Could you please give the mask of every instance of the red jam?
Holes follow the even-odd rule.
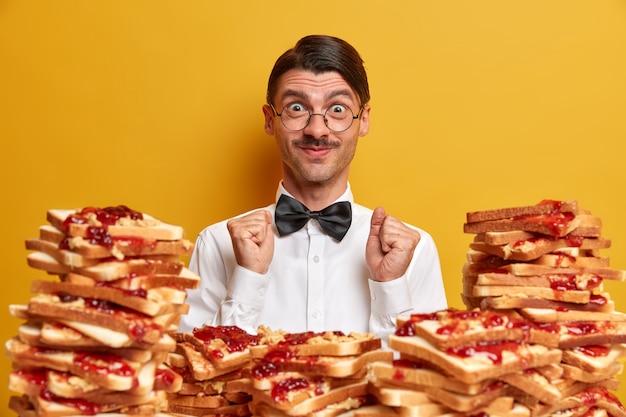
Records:
[[[276,375],[279,371],[278,367],[275,363],[267,361],[262,361],[254,366],[251,371],[251,376],[257,380]]]
[[[54,402],[77,409],[84,415],[95,415],[100,413],[103,406],[80,399],[71,399],[60,397],[54,394],[47,389],[41,391],[40,396],[43,400]]]
[[[143,216],[141,213],[133,210],[124,205],[117,205],[119,206],[101,208],[91,207],[87,207],[78,212],[69,215],[63,222],[63,229],[67,230],[70,224],[83,224],[87,223],[90,214],[94,214],[97,220],[105,226],[115,225],[120,218],[129,218],[133,220],[142,220]]]
[[[123,292],[124,296],[131,297],[139,297],[145,299],[147,298],[147,290],[143,288],[140,288],[132,290],[125,290],[117,287],[113,285],[109,282],[98,282],[94,285],[97,287],[111,288]]]
[[[426,368],[426,367],[425,363],[406,359],[397,359],[393,360],[393,366],[396,367],[415,369],[422,369]]]
[[[35,385],[33,386],[43,387],[47,386],[48,379],[47,376],[47,370],[41,369],[33,370],[19,369],[11,372],[12,373],[27,381],[29,385]]]
[[[563,235],[563,230],[567,228],[571,221],[575,218],[575,214],[571,213],[563,213],[556,211],[551,212],[551,213],[539,215],[530,215],[518,216],[513,219],[518,220],[522,220],[527,222],[531,222],[548,227],[552,235],[556,237]]]
[[[588,356],[593,357],[605,357],[609,355],[610,349],[609,347],[601,345],[591,345],[587,346],[574,347],[574,350],[578,351]]]
[[[624,408],[620,401],[604,387],[592,387],[587,389],[576,395],[580,400],[583,404],[589,407],[594,406],[598,401],[603,399],[614,404],[616,406],[621,410],[624,410]]]
[[[134,241],[139,239],[125,237],[123,238],[112,238],[107,230],[109,226],[114,225],[122,218],[129,218],[133,220],[139,220],[143,219],[142,213],[133,210],[123,205],[112,207],[99,208],[91,207],[87,207],[78,212],[69,215],[62,223],[63,230],[68,230],[71,224],[87,224],[91,215],[95,215],[95,217],[101,224],[101,226],[96,226],[90,225],[87,229],[87,241],[92,244],[111,248],[116,240],[123,240],[127,241],[135,239],[129,243],[136,245],[141,243]],[[59,244],[60,249],[70,250],[69,237],[65,237]]]
[[[607,298],[601,295],[596,294],[592,294],[590,297],[589,303],[592,304],[600,306],[606,305],[608,301]]]
[[[584,237],[580,236],[576,236],[568,235],[565,238],[568,246],[571,247],[581,247],[584,241]]]
[[[84,353],[76,353],[74,359],[74,364],[84,371],[104,375],[112,374],[122,376],[135,376],[135,370],[124,360],[114,355],[99,354],[83,352]]]
[[[548,239],[546,238],[530,238],[528,239],[524,239],[516,241],[512,246],[515,248],[521,247],[522,246],[527,242],[536,244],[543,241],[548,241]]]
[[[308,389],[310,384],[308,380],[304,378],[287,378],[279,381],[275,384],[271,391],[271,397],[275,402],[279,402],[288,400],[288,395],[290,392]]]
[[[599,332],[598,325],[594,322],[570,322],[562,324],[567,330],[569,334],[581,336],[584,335],[594,334]]]
[[[129,326],[129,334],[134,340],[141,341],[150,331],[155,331],[161,334],[162,330],[162,326],[153,322],[145,320],[138,319],[132,321]]]
[[[472,357],[483,357],[487,358],[497,365],[502,363],[502,352],[507,351],[516,352],[520,346],[520,342],[516,341],[499,341],[495,342],[480,342],[473,345],[449,348],[446,351],[447,354],[463,358]]]
[[[604,280],[598,275],[594,274],[585,282],[587,287],[581,286],[577,279],[576,274],[557,274],[553,275],[546,275],[550,283],[551,290],[560,291],[583,290],[597,288]]]
[[[279,342],[285,344],[292,345],[305,344],[311,339],[315,337],[322,336],[326,333],[324,332],[318,332],[306,331],[308,332],[296,333],[288,333],[284,335],[284,342]],[[341,337],[346,335],[342,332],[338,331],[331,332],[336,336]]]
[[[163,387],[168,387],[168,388],[172,386],[176,380],[177,375],[173,370],[165,368],[158,368],[155,372],[155,383]]]
[[[415,336],[415,331],[413,325],[415,324],[410,320],[408,320],[401,326],[396,329],[395,334],[395,335],[403,337],[406,337]]]
[[[226,345],[228,352],[240,352],[245,350],[249,346],[256,346],[259,341],[259,337],[248,333],[236,326],[205,326],[201,328],[195,328],[193,331],[193,335],[198,339],[208,343],[215,339],[221,339]]]

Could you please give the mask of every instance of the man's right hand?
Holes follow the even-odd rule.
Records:
[[[259,210],[246,215],[232,219],[227,222],[227,227],[230,234],[237,263],[241,266],[252,271],[262,274],[267,272],[273,256],[274,248],[274,238],[272,228],[272,222],[271,213],[266,210]]]

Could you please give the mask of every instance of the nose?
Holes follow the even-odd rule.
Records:
[[[309,122],[305,128],[304,133],[309,136],[315,138],[322,138],[327,137],[330,131],[326,124],[325,119],[325,115],[320,113],[311,113],[309,120]]]

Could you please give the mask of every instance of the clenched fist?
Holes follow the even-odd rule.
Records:
[[[272,230],[272,220],[270,212],[266,210],[259,210],[246,215],[232,219],[227,222],[227,227],[230,234],[233,245],[235,257],[238,264],[243,267],[252,271],[262,274],[267,272],[273,256],[274,248],[274,238]]]
[[[410,264],[414,251],[420,239],[419,233],[394,217],[386,214],[383,208],[379,207],[374,210],[371,221],[370,232],[366,246],[366,262],[373,280],[382,282],[392,280],[403,275]]]

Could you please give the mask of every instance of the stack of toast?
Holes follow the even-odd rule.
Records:
[[[555,404],[540,396],[530,396],[518,389],[510,390],[516,401],[528,407],[535,416],[581,406],[581,399],[576,396],[598,397],[611,415],[625,415],[623,408],[618,411],[611,411],[612,397],[611,391],[619,384],[615,378],[622,370],[621,358],[626,355],[626,315],[615,310],[615,305],[602,285],[605,280],[626,281],[626,271],[610,269],[609,258],[603,256],[602,251],[610,247],[611,241],[602,236],[601,220],[579,206],[577,201],[561,201],[547,200],[534,205],[482,211],[468,213],[464,231],[475,235],[463,269],[463,301],[468,308],[499,311],[527,320],[535,326],[550,329],[558,335],[557,348],[561,350],[561,359],[553,364],[558,373],[545,376],[557,390],[558,400]]]
[[[549,329],[533,325],[528,320],[503,313],[476,310],[460,311],[451,309],[430,314],[413,314],[407,319],[399,320],[396,332],[388,338],[389,346],[401,354],[392,364],[378,363],[373,365],[374,380],[372,384],[381,403],[395,408],[399,414],[409,416],[469,415],[480,413],[490,416],[524,416],[526,410],[516,405],[510,394],[510,386],[518,386],[524,395],[536,394],[551,404],[557,402],[559,397],[549,382],[540,392],[529,389],[541,378],[548,380],[555,372],[552,365],[561,361],[561,351],[558,347],[558,334]]]
[[[258,331],[261,341],[260,345],[251,347],[253,365],[250,371],[250,377],[252,384],[252,400],[249,407],[255,416],[265,417],[308,416],[326,417],[342,415],[369,405],[373,399],[369,393],[369,365],[374,362],[392,362],[393,352],[381,350],[381,340],[368,333],[319,332],[290,333],[282,331],[275,331],[261,326]]]
[[[251,383],[249,377],[249,371],[251,364],[251,348],[259,343],[260,338],[256,335],[252,335],[235,326],[205,326],[196,328],[190,333],[172,333],[177,343],[176,351],[168,355],[167,364],[183,378],[182,388],[177,392],[168,394],[169,412],[177,416],[251,416],[248,406],[251,399]]]
[[[50,210],[47,214],[48,224],[40,226],[39,237],[26,240],[26,248],[32,251],[27,257],[29,266],[48,272],[48,278],[34,281],[31,288],[34,295],[26,305],[10,305],[12,316],[24,320],[16,336],[6,342],[6,352],[13,364],[8,386],[13,391],[23,395],[11,397],[10,407],[21,417],[44,416],[159,414],[167,408],[167,393],[180,390],[183,378],[165,365],[167,354],[175,350],[177,342],[168,334],[176,330],[181,314],[187,313],[186,289],[198,287],[199,277],[184,267],[182,256],[191,253],[192,244],[184,238],[182,227],[165,223],[146,214],[132,210],[125,206],[99,208],[91,207],[80,210]]]

